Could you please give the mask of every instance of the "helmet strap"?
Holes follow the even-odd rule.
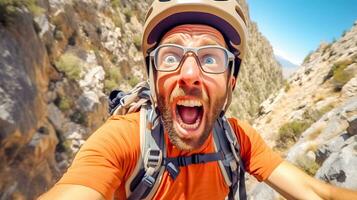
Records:
[[[232,63],[231,71],[230,69],[230,74],[228,76],[226,85],[227,87],[227,94],[225,103],[223,107],[222,111],[224,114],[227,110],[231,102],[232,98],[232,94],[235,86],[232,86],[231,81],[233,80],[231,80],[233,76],[234,72],[234,60]]]
[[[152,99],[152,104],[153,108],[155,108],[156,110],[157,104],[157,99],[155,83],[154,70],[153,62],[152,62],[150,58],[149,61],[149,66],[148,73],[149,83]]]

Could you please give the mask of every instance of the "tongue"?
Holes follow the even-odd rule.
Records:
[[[187,124],[191,124],[195,123],[199,115],[199,112],[197,107],[190,107],[182,106],[178,106],[178,111],[183,122]]]

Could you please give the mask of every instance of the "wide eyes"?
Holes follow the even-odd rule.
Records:
[[[199,65],[204,72],[208,73],[217,74],[225,72],[228,67],[228,61],[234,59],[234,55],[224,48],[219,46],[213,46],[189,47],[184,47],[179,45],[169,44],[165,44],[158,47],[151,54],[152,58],[154,58],[154,64],[155,68],[159,71],[163,71],[168,72],[176,70],[179,66],[182,61],[182,59],[188,56],[194,56]]]
[[[202,62],[203,65],[207,65],[216,64],[216,60],[213,56],[209,55],[207,55],[203,57]]]
[[[163,60],[165,64],[168,64],[169,65],[178,63],[179,61],[178,57],[173,55],[166,55]]]

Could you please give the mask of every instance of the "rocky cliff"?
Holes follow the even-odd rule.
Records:
[[[140,51],[140,38],[142,30],[142,21],[149,2],[144,1],[112,0],[78,0],[74,1],[54,0],[0,1],[0,159],[0,199],[32,199],[51,187],[68,166],[75,153],[90,134],[107,119],[107,109],[106,94],[114,88],[129,89],[141,80],[144,80],[143,61]],[[248,55],[242,67],[235,93],[235,98],[230,113],[249,120],[254,116],[259,104],[271,93],[277,90],[282,82],[281,70],[274,59],[271,47],[266,39],[260,34],[256,25],[248,19],[250,36]],[[242,6],[248,11],[246,3],[241,1]]]
[[[262,133],[266,140],[288,160],[294,163],[309,174],[332,184],[357,190],[357,173],[356,169],[357,163],[357,49],[357,20],[351,29],[343,33],[342,37],[331,43],[322,43],[316,51],[308,55],[300,68],[286,81],[285,86],[262,103],[259,110],[259,116],[255,121],[255,127]],[[252,192],[254,199],[261,199],[263,194],[265,199],[277,199],[278,195],[263,185],[258,185]]]
[[[248,48],[246,56],[240,69],[240,72],[237,80],[237,84],[233,95],[234,95],[228,114],[235,116],[241,119],[250,121],[256,117],[260,103],[266,99],[273,91],[277,91],[282,85],[283,80],[281,67],[276,60],[271,46],[268,40],[260,33],[256,23],[250,20],[248,4],[243,0],[237,2],[239,2],[246,14],[248,26]]]

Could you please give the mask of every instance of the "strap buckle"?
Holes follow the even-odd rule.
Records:
[[[192,163],[195,164],[199,164],[200,162],[200,158],[199,154],[193,154],[192,157]]]
[[[148,187],[152,188],[155,182],[155,178],[151,176],[147,175],[146,174],[142,180],[143,184],[144,184]]]
[[[145,156],[144,162],[144,166],[147,171],[149,168],[153,168],[155,172],[159,169],[162,163],[162,151],[160,150],[153,149],[149,148]]]
[[[177,160],[178,166],[186,166],[187,165],[185,157],[177,157]]]

